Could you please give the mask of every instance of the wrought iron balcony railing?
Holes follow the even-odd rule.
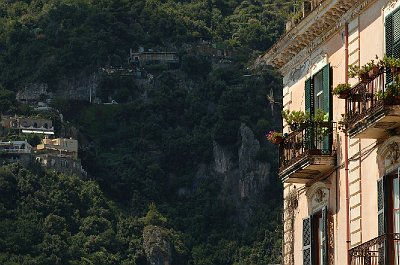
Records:
[[[400,97],[391,95],[392,92],[385,83],[386,73],[382,68],[377,75],[365,81],[360,82],[352,88],[346,100],[346,122],[349,135],[352,137],[377,139],[381,137],[385,134],[385,130],[391,129],[397,126],[397,121],[394,114],[391,118],[385,118],[386,116],[390,116],[390,106],[400,105]],[[367,129],[373,129],[368,131]]]
[[[304,170],[308,165],[312,165],[315,161],[311,161],[310,158],[315,156],[322,157],[324,156],[331,157],[335,151],[332,147],[332,138],[334,127],[334,123],[330,122],[307,122],[309,123],[302,124],[299,129],[289,134],[280,145],[280,166],[279,175],[283,178],[291,177],[293,174],[300,173],[300,170]],[[311,173],[310,169],[305,177],[309,178],[312,173],[318,174],[318,168],[313,168]],[[315,164],[324,165],[325,161],[321,160]],[[329,165],[333,162],[330,158],[329,161],[326,161]],[[296,177],[302,178],[297,174]]]
[[[352,265],[400,265],[400,233],[395,233],[393,234],[385,234],[364,243],[356,247],[351,249],[349,252],[351,262],[349,263]]]

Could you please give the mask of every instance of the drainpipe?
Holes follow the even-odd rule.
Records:
[[[344,151],[345,167],[345,177],[346,199],[346,237],[347,259],[347,263],[345,264],[350,264],[350,258],[349,253],[351,240],[350,242],[350,228],[349,195],[349,176],[348,149],[349,145],[348,140],[348,133],[346,129],[345,131],[345,137],[344,141],[345,145]],[[349,66],[348,57],[349,53],[348,48],[348,25],[346,22],[344,30],[345,40],[345,83],[348,83],[349,78],[348,75],[348,64]]]

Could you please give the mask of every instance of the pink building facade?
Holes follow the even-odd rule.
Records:
[[[380,1],[324,0],[307,6],[312,9],[304,13],[304,18],[296,25],[291,27],[271,49],[258,59],[257,63],[271,65],[279,69],[283,76],[283,109],[289,111],[302,111],[310,115],[310,121],[291,127],[285,120],[283,131],[289,134],[280,145],[280,166],[279,175],[284,185],[284,205],[283,264],[371,264],[400,265],[400,183],[400,94],[392,92],[399,88],[395,71],[381,65],[364,80],[349,75],[349,66],[363,66],[386,56],[400,58],[400,1]],[[351,88],[343,99],[331,94],[335,87],[344,83],[350,84]]]

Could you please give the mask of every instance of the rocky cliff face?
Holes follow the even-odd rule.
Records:
[[[254,135],[250,128],[242,124],[240,128],[241,141],[241,145],[238,152],[239,160],[239,176],[240,174],[239,184],[240,198],[244,199],[256,197],[269,183],[270,164],[266,163],[262,163],[256,160],[255,159],[256,155],[260,148],[260,144],[254,137]]]
[[[260,143],[255,137],[251,129],[244,124],[242,124],[239,130],[241,141],[239,148],[236,150],[230,146],[222,146],[214,141],[213,150],[214,159],[212,165],[201,165],[197,173],[197,181],[208,178],[217,178],[221,184],[221,192],[219,198],[221,203],[231,205],[236,209],[236,217],[244,226],[247,223],[251,209],[250,205],[254,202],[260,199],[266,187],[270,182],[270,171],[271,167],[269,163],[264,163],[256,160],[256,155],[260,148]]]
[[[48,98],[59,98],[75,100],[80,100],[89,101],[93,100],[96,94],[97,84],[97,78],[98,78],[96,74],[93,74],[89,76],[84,75],[66,78],[59,80],[57,84],[52,87],[45,83],[35,83],[31,84],[19,89],[17,96],[17,100],[25,102],[32,102],[39,101],[44,95]]]
[[[97,78],[98,78],[96,74],[93,74],[89,76],[77,76],[60,80],[57,85],[55,89],[55,97],[57,97],[75,100],[82,100],[89,101],[93,99],[96,93],[97,83]]]
[[[170,265],[172,258],[172,247],[168,239],[167,232],[164,228],[152,225],[149,225],[144,228],[143,233],[143,247],[150,265]]]

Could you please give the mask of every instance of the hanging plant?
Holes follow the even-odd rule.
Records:
[[[351,89],[351,85],[347,83],[343,83],[345,84],[339,84],[333,89],[332,94],[338,96],[338,98],[344,99],[348,98]]]
[[[283,142],[283,133],[275,131],[276,130],[273,130],[269,132],[266,136],[267,140],[269,140],[271,143],[275,144],[279,144]]]

